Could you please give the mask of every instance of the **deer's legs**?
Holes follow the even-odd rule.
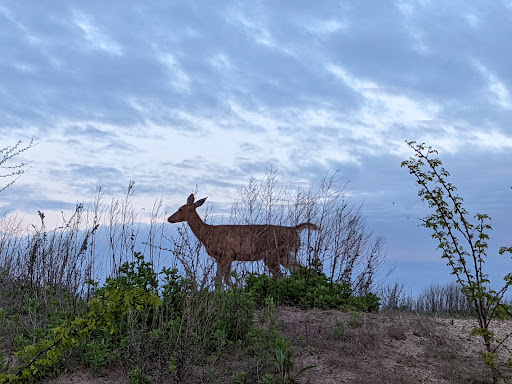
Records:
[[[217,267],[216,274],[215,282],[216,288],[221,288],[222,286],[222,278],[224,274],[220,263],[217,263]]]
[[[224,281],[227,286],[231,287],[231,278],[230,274],[231,270],[231,262],[230,262],[226,264],[224,267]]]
[[[218,259],[217,258],[216,284],[217,287],[222,287],[222,280],[224,277],[224,281],[226,285],[231,286],[230,274],[231,266],[232,263],[231,260],[225,261]]]
[[[293,273],[298,271],[301,266],[301,265],[295,258],[291,258],[290,256],[290,260],[288,260],[286,267],[287,268]]]
[[[271,257],[274,255],[271,255],[271,256],[264,259],[264,261],[269,270],[274,277],[282,277],[283,275],[280,269],[280,265],[279,260],[275,257]]]
[[[286,263],[282,263],[282,264],[285,268],[289,269],[291,273],[298,271],[298,270],[301,266],[301,264],[297,261],[296,256],[296,252],[291,251],[286,257],[286,260],[282,260]]]

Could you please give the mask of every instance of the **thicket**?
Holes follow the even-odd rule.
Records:
[[[132,262],[124,262],[115,277],[109,277],[102,286],[92,281],[92,297],[85,306],[83,299],[71,300],[68,293],[43,288],[50,300],[45,304],[28,297],[20,312],[8,305],[3,308],[0,319],[0,329],[4,336],[15,330],[1,358],[5,373],[0,373],[0,382],[13,382],[35,380],[44,375],[55,374],[71,360],[81,360],[93,371],[99,373],[110,365],[121,364],[132,376],[132,382],[199,382],[205,379],[221,379],[225,382],[236,382],[241,376],[249,382],[278,383],[290,382],[307,367],[294,370],[291,357],[290,341],[281,336],[276,327],[273,316],[274,300],[271,290],[262,296],[261,285],[248,284],[245,289],[219,290],[198,289],[196,283],[180,276],[177,270],[164,268],[159,274],[154,271],[152,263],[144,261],[144,256],[136,253]],[[350,294],[350,290],[343,284],[343,296],[338,296],[338,290],[326,291],[317,300],[301,303],[301,307],[324,306],[335,308],[354,308],[362,310],[378,310],[378,300],[376,296],[370,309],[364,300],[359,301]],[[283,281],[280,292],[285,294],[291,304],[300,302],[303,291],[297,288],[286,290],[287,280],[292,287],[298,277],[293,275],[283,279],[273,280],[265,276],[252,276],[253,281]],[[261,306],[268,327],[255,327],[254,322],[254,309]],[[317,278],[310,281],[310,290],[324,289],[327,278],[319,272]],[[47,323],[34,329],[26,328],[28,320],[38,318]],[[243,364],[228,358],[233,355],[245,357]],[[6,296],[2,295],[3,303],[14,305]]]
[[[385,255],[383,251],[384,240],[382,236],[376,235],[367,225],[361,206],[354,205],[345,192],[346,183],[337,171],[325,174],[318,184],[308,188],[294,187],[281,181],[275,168],[271,167],[262,178],[252,177],[247,185],[240,188],[230,209],[229,224],[267,224],[293,226],[303,222],[311,222],[320,227],[321,231],[304,231],[302,238],[303,244],[297,256],[302,265],[316,269],[320,263],[332,289],[334,283],[347,284],[357,296],[363,296],[376,290],[385,278],[388,271],[383,270]],[[262,264],[242,263],[237,270],[241,276],[245,276],[252,272],[263,273]]]
[[[0,373],[0,382],[36,381],[43,376],[56,373],[72,360],[80,360],[93,371],[99,373],[110,365],[120,364],[129,374],[130,382],[163,382],[190,383],[216,379],[226,382],[289,383],[300,371],[294,371],[291,356],[290,342],[280,335],[274,325],[272,297],[267,297],[265,305],[267,328],[255,327],[253,318],[255,304],[251,294],[236,290],[198,290],[195,283],[180,276],[177,270],[164,268],[159,274],[154,271],[152,263],[144,261],[144,255],[135,253],[134,261],[123,263],[115,277],[107,278],[103,285],[92,282],[92,297],[86,305],[80,298],[71,305],[70,294],[44,289],[49,300],[46,304],[27,297],[20,311],[15,310],[16,301],[2,293],[3,308],[0,314],[0,330],[5,342],[0,362],[4,373]],[[31,319],[41,319],[45,324],[35,328],[29,327]]]
[[[459,285],[455,283],[451,283],[443,285],[433,284],[427,287],[417,295],[407,293],[404,284],[396,283],[390,286],[381,287],[378,291],[377,294],[380,299],[381,309],[386,310],[421,313],[439,315],[445,315],[465,317],[474,315],[474,310],[472,304]]]
[[[257,305],[263,305],[267,297],[272,297],[278,304],[303,308],[340,309],[370,312],[376,312],[379,310],[380,300],[378,296],[370,292],[363,296],[355,296],[351,286],[346,282],[336,283],[329,279],[321,270],[321,266],[310,268],[303,268],[285,279],[275,279],[265,275],[250,274],[246,282],[246,291],[249,292]]]
[[[145,219],[149,224],[147,229],[141,225],[140,213],[133,205],[134,183],[130,182],[126,194],[105,204],[101,187],[91,205],[78,204],[74,212],[63,216],[61,224],[52,229],[47,228],[45,214],[39,211],[39,224],[31,226],[28,235],[22,221],[17,215],[1,217],[0,225],[0,382],[38,381],[40,377],[57,374],[65,367],[79,362],[98,374],[109,367],[120,366],[132,383],[191,383],[217,380],[221,382],[290,383],[308,367],[294,367],[290,342],[279,333],[274,313],[275,304],[371,311],[378,310],[378,298],[370,292],[379,253],[372,251],[372,235],[367,233],[359,208],[351,212],[346,201],[335,216],[341,223],[343,211],[355,226],[350,233],[357,234],[359,240],[349,243],[350,236],[341,230],[338,245],[331,245],[325,238],[305,243],[308,248],[302,255],[303,269],[297,274],[277,280],[265,275],[246,275],[233,271],[235,283],[231,290],[214,290],[213,278],[216,266],[185,226],[178,227],[177,234],[171,235],[168,223],[163,222],[162,201],[157,201]],[[330,275],[325,274],[322,262],[329,266]],[[326,211],[312,209],[311,213],[324,213],[325,224]],[[356,250],[362,251],[360,259],[354,257]],[[272,204],[272,211],[285,204]],[[263,321],[255,323],[256,312]]]

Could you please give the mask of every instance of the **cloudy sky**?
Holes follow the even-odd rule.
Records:
[[[340,169],[355,204],[363,203],[370,227],[387,238],[386,252],[390,261],[397,264],[397,273],[406,283],[448,276],[428,232],[417,224],[427,211],[417,196],[413,178],[399,164],[413,154],[404,143],[405,139],[428,143],[438,149],[470,211],[489,213],[494,229],[490,250],[512,243],[511,223],[512,201],[512,72],[511,68],[512,2],[422,0],[402,1],[222,1],[83,2],[3,0],[0,4],[0,123],[1,147],[32,139],[40,143],[23,156],[33,160],[31,169],[1,196],[1,211],[22,212],[29,218],[39,210],[55,212],[72,208],[77,201],[92,201],[97,184],[102,185],[107,196],[122,193],[131,179],[136,181],[138,205],[149,207],[161,196],[170,212],[197,186],[200,196],[208,196],[213,209],[221,209],[234,198],[237,189],[253,176],[261,176],[270,165],[275,165],[286,182],[304,185],[317,182],[328,170]]]

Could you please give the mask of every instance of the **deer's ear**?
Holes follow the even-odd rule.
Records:
[[[194,203],[194,195],[192,194],[191,193],[187,200],[187,205],[190,205]]]
[[[204,198],[199,200],[194,203],[195,208],[200,207],[202,204],[203,206],[203,204],[207,198],[207,197]]]

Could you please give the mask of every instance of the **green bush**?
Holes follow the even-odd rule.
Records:
[[[124,318],[133,311],[139,311],[144,308],[157,307],[161,304],[160,298],[144,282],[144,275],[151,266],[149,263],[144,263],[142,254],[135,254],[136,261],[125,265],[117,278],[111,278],[107,279],[104,286],[95,290],[94,297],[88,302],[89,310],[84,316],[77,316],[72,320],[58,321],[59,325],[35,330],[35,334],[39,335],[32,344],[27,345],[17,352],[21,366],[12,368],[11,373],[0,373],[0,383],[9,382],[32,381],[53,371],[61,365],[66,355],[75,348],[80,348],[94,340],[94,336],[98,334],[113,334],[119,330]],[[141,277],[141,279],[131,279],[131,277]]]
[[[307,308],[335,309],[354,310],[372,312],[378,312],[380,299],[373,293],[358,297],[354,296],[352,289],[349,283],[345,282],[336,283],[331,281],[324,273],[320,272],[318,268],[311,269],[301,268],[298,272],[288,277],[280,279],[272,278],[266,275],[260,275],[250,274],[247,280],[245,290],[254,298],[256,305],[262,306],[267,297],[273,297],[278,304]]]
[[[85,362],[89,368],[94,373],[102,373],[104,369],[110,365],[117,357],[116,348],[113,344],[112,338],[106,336],[102,338],[94,338],[82,346],[80,356],[81,360]]]

